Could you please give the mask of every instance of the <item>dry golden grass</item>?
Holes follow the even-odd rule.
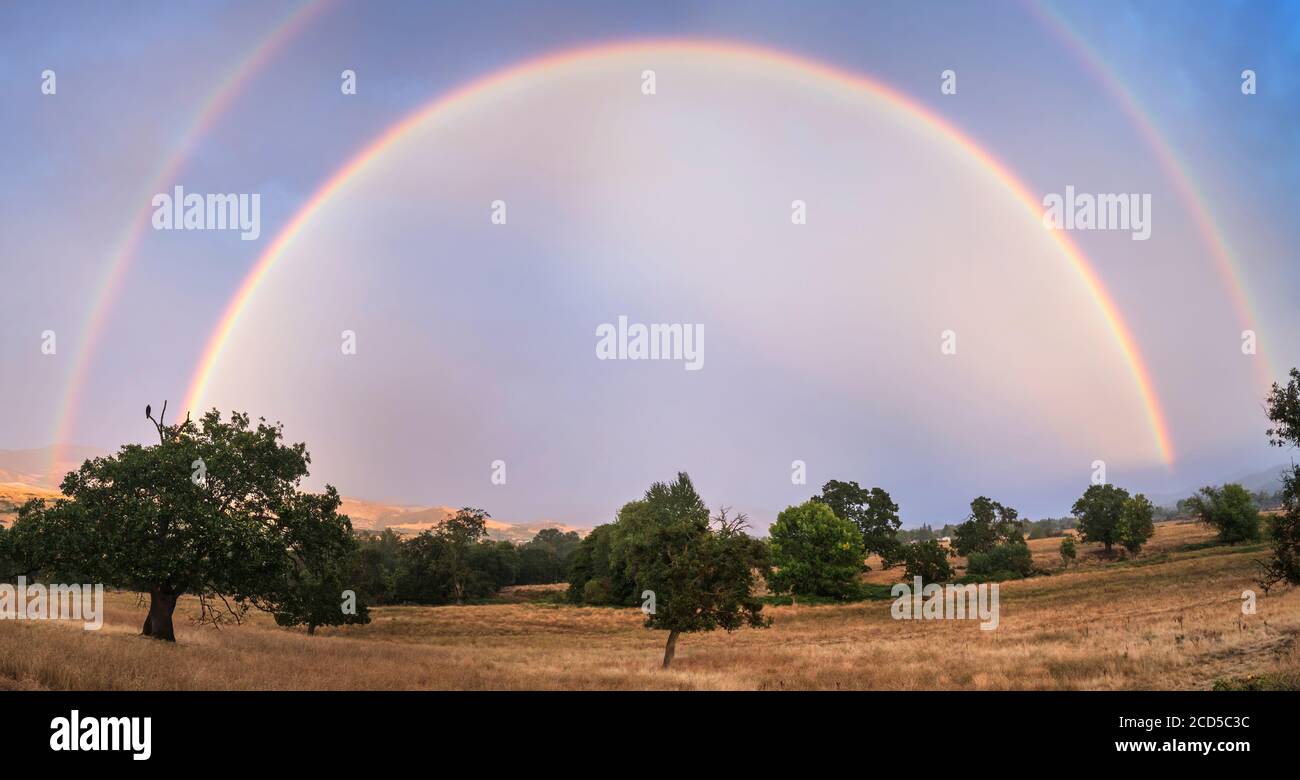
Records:
[[[1092,546],[1081,545],[1081,564],[1068,572],[1001,585],[1001,627],[981,632],[976,621],[895,621],[888,600],[833,606],[768,607],[772,628],[682,636],[672,671],[659,670],[665,633],[643,629],[638,610],[562,606],[532,601],[474,606],[378,608],[369,626],[320,630],[315,637],[276,627],[268,616],[257,615],[245,625],[218,629],[190,625],[179,613],[194,614],[195,602],[186,600],[178,611],[178,645],[137,637],[145,612],[133,594],[110,594],[104,630],[90,633],[70,624],[0,621],[0,688],[122,689],[1205,689],[1216,679],[1300,669],[1295,639],[1300,630],[1300,590],[1290,589],[1259,598],[1259,614],[1242,618],[1239,595],[1252,584],[1252,560],[1264,554],[1259,548],[1212,547],[1184,549],[1211,538],[1201,526],[1161,524],[1148,552],[1131,562],[1101,562]],[[1058,568],[1057,538],[1032,543],[1038,564]],[[898,579],[897,569],[870,578]]]

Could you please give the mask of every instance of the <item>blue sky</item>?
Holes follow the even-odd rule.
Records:
[[[698,235],[706,253],[602,211],[592,192],[627,205],[645,191],[611,152],[580,177],[564,166],[574,113],[523,110],[529,98],[585,111],[580,84],[558,78],[461,120],[466,148],[410,147],[341,199],[336,218],[303,236],[335,278],[289,256],[274,288],[250,307],[241,343],[274,345],[228,356],[214,385],[215,401],[281,420],[317,454],[314,478],[361,497],[417,503],[480,504],[505,520],[599,523],[651,481],[690,467],[708,500],[741,506],[761,523],[832,476],[893,490],[908,524],[958,520],[971,497],[984,492],[1034,515],[1062,513],[1088,480],[1088,447],[1103,449],[1115,482],[1158,493],[1268,466],[1288,456],[1264,445],[1261,390],[1239,344],[1229,296],[1170,177],[1099,76],[1041,18],[1053,13],[1114,73],[1182,161],[1234,251],[1268,353],[1278,371],[1300,363],[1295,255],[1300,7],[1284,3],[465,3],[326,3],[254,76],[183,164],[176,182],[192,192],[259,192],[263,237],[248,243],[229,233],[145,233],[90,359],[70,441],[107,448],[147,438],[139,407],[184,395],[204,344],[246,271],[321,182],[385,127],[456,86],[531,57],[615,39],[661,37],[722,39],[769,47],[879,80],[939,114],[1006,164],[1035,196],[1072,184],[1092,191],[1151,193],[1156,227],[1149,243],[1098,233],[1072,235],[1112,294],[1146,359],[1179,453],[1172,470],[1150,460],[1149,440],[1104,398],[1128,409],[1133,390],[1088,310],[1048,310],[1029,277],[984,275],[948,294],[941,264],[900,267],[858,279],[860,294],[832,298],[845,319],[825,314],[827,297],[742,314],[720,300],[767,300],[772,290],[701,266],[768,229],[739,219]],[[151,178],[215,88],[298,4],[294,3],[10,4],[0,8],[0,255],[4,282],[0,449],[49,445],[103,271],[140,208]],[[735,91],[736,101],[657,103],[667,112],[641,123],[618,101],[600,119],[644,144],[648,127],[679,133],[678,144],[648,151],[678,184],[732,179],[756,194],[780,178],[807,189],[846,187],[876,209],[817,236],[825,253],[845,239],[881,263],[908,253],[889,241],[889,226],[924,219],[926,193],[985,187],[974,173],[919,172],[894,160],[931,159],[927,140],[898,134],[895,151],[854,152],[880,114],[858,114],[781,86],[765,105],[756,84],[700,72],[700,81]],[[1019,327],[1080,338],[1072,353],[1019,353],[996,365],[991,355],[945,386],[899,393],[895,377],[924,375],[931,357],[888,352],[889,333],[931,332],[921,311],[947,293],[975,327],[991,309],[1034,317]],[[623,312],[649,321],[710,322],[708,378],[695,385],[650,365],[594,363],[589,330]],[[365,371],[326,362],[324,342],[277,342],[266,335],[318,318],[332,350],[341,313],[402,333]],[[927,240],[935,251],[1025,251],[1022,223],[974,220],[981,196],[953,200]],[[511,240],[425,220],[434,205],[485,213],[476,187],[521,185]],[[781,317],[870,330],[874,352],[823,343],[780,347]],[[710,128],[763,117],[750,140],[762,159],[731,158]],[[834,136],[841,144],[784,158],[767,134],[786,127],[803,144]],[[1074,373],[1097,386],[1048,415],[1051,389]],[[501,163],[468,144],[507,120]],[[778,244],[764,240],[734,262],[779,267]],[[486,462],[498,450],[512,466],[509,486],[488,484]],[[642,216],[672,232],[674,207],[651,205]],[[790,460],[810,462],[808,486],[789,485]],[[958,94],[939,94],[939,71],[957,70]],[[341,69],[358,72],[358,94],[339,94]],[[1258,95],[1240,94],[1242,68],[1258,72]],[[790,288],[823,297],[832,289],[799,278]],[[57,71],[57,95],[40,94],[43,69]],[[58,333],[58,354],[41,355],[41,332]],[[831,174],[861,168],[855,187]],[[477,395],[498,405],[465,413]],[[539,199],[531,232],[527,191]],[[475,393],[448,378],[473,376]],[[902,131],[880,117],[882,134]]]

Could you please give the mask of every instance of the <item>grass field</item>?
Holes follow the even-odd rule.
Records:
[[[1292,588],[1259,595],[1257,615],[1242,616],[1241,591],[1254,588],[1252,560],[1265,556],[1264,546],[1216,546],[1204,526],[1161,523],[1148,549],[1134,561],[1105,561],[1091,545],[1080,545],[1080,563],[1063,573],[1002,584],[1000,628],[981,632],[976,621],[899,621],[891,618],[889,600],[825,606],[766,607],[774,625],[767,629],[682,636],[672,670],[659,670],[665,633],[644,629],[636,609],[588,608],[555,603],[541,587],[510,589],[498,603],[466,606],[375,608],[369,626],[320,630],[316,636],[280,627],[260,613],[243,625],[218,629],[190,624],[197,603],[186,599],[178,609],[176,645],[137,637],[146,610],[133,593],[109,593],[105,628],[94,633],[68,623],[0,622],[0,689],[1091,689],[1209,689],[1221,678],[1246,685],[1300,686],[1300,590]],[[1037,565],[1059,570],[1058,538],[1031,541]],[[899,570],[870,572],[872,583],[898,580]]]

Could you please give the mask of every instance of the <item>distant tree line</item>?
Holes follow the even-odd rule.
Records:
[[[1021,528],[1026,539],[1039,539],[1065,536],[1068,531],[1077,527],[1078,519],[1072,516],[1057,518],[1045,518],[1038,520],[1020,519]],[[940,539],[946,537],[951,538],[956,535],[958,524],[948,523],[937,530],[928,523],[913,529],[902,529],[898,531],[897,537],[900,543],[906,544]]]
[[[402,603],[435,605],[457,603],[493,596],[506,586],[566,582],[572,558],[582,541],[577,532],[543,528],[527,543],[488,540],[486,527],[487,511],[465,507],[430,530],[406,539],[389,529],[358,534],[358,548],[351,564],[352,582],[368,603],[379,605]]]

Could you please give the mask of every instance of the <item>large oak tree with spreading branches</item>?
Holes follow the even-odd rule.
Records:
[[[369,621],[364,608],[347,615],[342,607],[340,572],[356,547],[349,518],[338,513],[341,498],[331,485],[318,495],[299,490],[311,459],[304,444],[284,444],[282,427],[260,420],[254,425],[246,413],[234,413],[224,420],[215,408],[196,421],[165,424],[165,407],[156,420],[148,406],[145,414],[157,431],[157,445],[126,444],[115,454],[88,460],[62,480],[62,497],[50,502],[38,498],[23,505],[7,540],[8,554],[26,571],[54,576],[69,572],[107,585],[147,592],[150,603],[142,635],[175,642],[173,611],[184,593],[199,596],[204,619],[240,618],[250,606],[276,613],[282,624],[326,625]]]

